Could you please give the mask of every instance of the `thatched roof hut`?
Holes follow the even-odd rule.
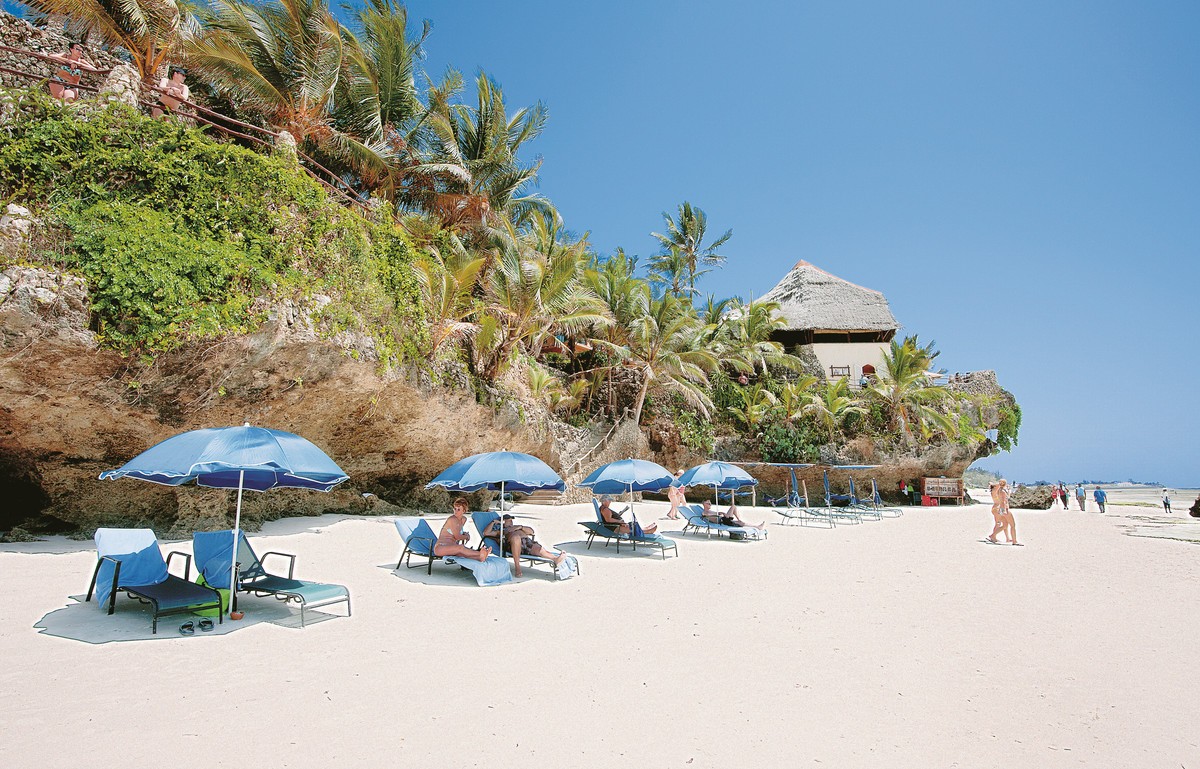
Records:
[[[772,338],[788,347],[798,344],[849,342],[889,342],[899,327],[882,293],[848,282],[801,259],[761,300],[777,302],[780,306],[780,314],[787,322],[787,327]]]

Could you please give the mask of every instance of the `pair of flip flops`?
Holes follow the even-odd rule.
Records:
[[[180,634],[187,636],[194,635],[197,624],[202,632],[209,632],[213,630],[214,624],[211,619],[203,619],[196,623],[190,621],[183,623],[179,629]]]

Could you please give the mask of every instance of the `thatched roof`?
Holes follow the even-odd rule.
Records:
[[[801,259],[761,300],[779,303],[781,316],[785,319],[789,330],[868,331],[895,331],[900,327],[890,310],[887,300],[882,293],[856,285],[831,274]]]

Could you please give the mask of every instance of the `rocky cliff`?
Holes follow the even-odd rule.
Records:
[[[0,485],[7,499],[0,509],[0,532],[19,526],[34,530],[86,531],[103,524],[150,525],[160,531],[185,534],[194,528],[222,526],[234,500],[231,493],[211,490],[165,488],[134,481],[100,482],[96,477],[173,434],[198,427],[250,423],[299,433],[325,449],[353,479],[331,494],[290,490],[248,495],[243,508],[248,524],[282,515],[405,509],[446,509],[445,495],[420,490],[433,474],[465,455],[502,447],[536,454],[560,465],[559,445],[545,421],[513,401],[495,408],[481,404],[470,390],[439,388],[395,373],[380,376],[374,364],[355,359],[347,348],[317,338],[295,312],[277,310],[257,333],[188,346],[150,361],[129,360],[99,347],[88,327],[88,300],[82,281],[39,269],[12,267],[0,275]],[[575,434],[569,447],[586,450],[588,438]]]

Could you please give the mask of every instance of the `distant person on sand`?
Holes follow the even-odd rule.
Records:
[[[1003,512],[1003,501],[1004,495],[1000,480],[994,480],[989,485],[988,490],[992,500],[991,512],[994,519],[994,527],[992,531],[986,538],[989,543],[1000,544],[995,536],[1003,531],[1008,541],[1013,541],[1008,536],[1006,523]]]
[[[490,548],[485,545],[476,550],[465,546],[466,542],[470,540],[470,534],[464,528],[468,506],[467,500],[461,496],[454,500],[452,507],[452,514],[443,525],[437,541],[434,546],[434,554],[441,556],[454,556],[482,561],[486,560],[491,553]]]
[[[1161,495],[1163,507],[1166,514],[1171,514],[1171,502],[1169,490],[1164,488]]]
[[[1064,484],[1060,481],[1058,486],[1060,494],[1060,498],[1064,510],[1069,510],[1069,502],[1070,496],[1068,491]]]
[[[1106,511],[1106,505],[1107,495],[1105,491],[1098,486],[1094,489],[1093,494],[1094,500],[1103,515]]]
[[[755,528],[761,530],[765,530],[765,521],[759,524],[753,524],[742,521],[739,517],[735,502],[731,501],[730,507],[723,514],[713,510],[710,501],[705,499],[702,505],[702,514],[705,519],[711,522],[718,523],[726,526]]]
[[[1052,486],[1051,503],[1052,508],[1055,503],[1060,500],[1060,490],[1058,486]]]
[[[1086,490],[1082,483],[1078,483],[1075,492],[1076,497],[1079,508],[1082,511],[1086,511]]]
[[[670,508],[666,517],[670,519],[677,520],[681,517],[678,512],[681,505],[687,504],[686,497],[686,488],[679,486],[673,485],[668,487],[667,492],[667,496],[670,503]],[[682,475],[679,471],[675,475],[676,481]]]

